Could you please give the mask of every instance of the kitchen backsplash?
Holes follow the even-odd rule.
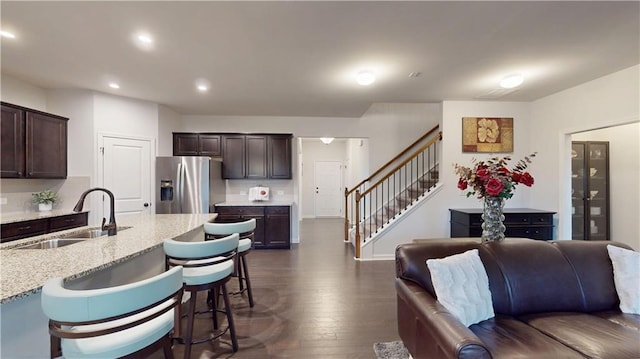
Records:
[[[278,202],[293,202],[293,180],[227,180],[227,189],[226,202],[239,202],[248,201],[249,188],[259,186],[269,188],[270,195],[269,201]]]
[[[2,179],[0,186],[0,213],[6,214],[24,212],[33,212],[37,211],[37,204],[33,204],[32,197],[33,193],[48,189],[58,193],[59,201],[54,204],[54,209],[67,210],[71,211],[73,207],[83,192],[90,187],[90,177],[86,176],[78,176],[65,179]]]

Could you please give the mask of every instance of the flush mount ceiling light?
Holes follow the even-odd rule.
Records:
[[[332,137],[322,137],[324,138],[320,138],[320,139],[323,143],[327,145],[331,143],[335,139]]]
[[[206,92],[209,90],[210,86],[210,82],[207,80],[203,78],[200,78],[195,81],[195,83],[196,89],[200,92]]]
[[[7,31],[1,30],[0,32],[0,36],[6,38],[15,39],[16,35],[12,33]]]
[[[504,88],[514,88],[519,86],[523,83],[524,79],[522,75],[518,74],[514,74],[504,77],[500,82],[500,86]]]
[[[120,87],[119,83],[111,82],[107,85],[111,88],[114,89],[119,89]]]
[[[361,71],[356,75],[356,79],[357,83],[363,86],[367,86],[370,85],[375,82],[375,76],[373,72],[369,71]]]
[[[154,47],[154,41],[151,35],[145,32],[139,32],[134,34],[133,39],[137,47],[143,50],[152,50]]]

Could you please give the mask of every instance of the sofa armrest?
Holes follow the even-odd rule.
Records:
[[[398,330],[401,338],[415,359],[428,358],[471,358],[475,359],[482,358],[491,358],[490,353],[483,343],[470,329],[465,326],[445,308],[430,294],[417,284],[400,278],[396,278],[396,285],[398,313]]]

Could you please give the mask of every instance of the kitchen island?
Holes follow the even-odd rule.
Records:
[[[65,286],[75,289],[117,285],[135,281],[150,277],[164,270],[164,261],[161,242],[166,238],[173,238],[181,240],[196,240],[203,237],[202,224],[215,219],[216,214],[160,214],[158,215],[140,215],[118,218],[118,227],[132,227],[118,231],[117,235],[98,237],[63,247],[48,249],[15,249],[19,246],[40,241],[83,230],[90,227],[83,227],[14,241],[0,245],[0,277],[2,342],[0,357],[7,358],[20,358],[49,357],[49,344],[47,320],[40,308],[40,292],[43,285],[49,278],[62,277],[65,281]]]

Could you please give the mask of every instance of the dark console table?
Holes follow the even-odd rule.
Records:
[[[505,233],[505,237],[518,237],[535,239],[540,240],[549,240],[553,239],[553,216],[556,212],[542,210],[523,208],[509,208],[504,210],[505,219],[504,224],[506,228]],[[451,238],[464,237],[481,237],[482,231],[481,225],[482,221],[481,216],[483,209],[450,209]]]

